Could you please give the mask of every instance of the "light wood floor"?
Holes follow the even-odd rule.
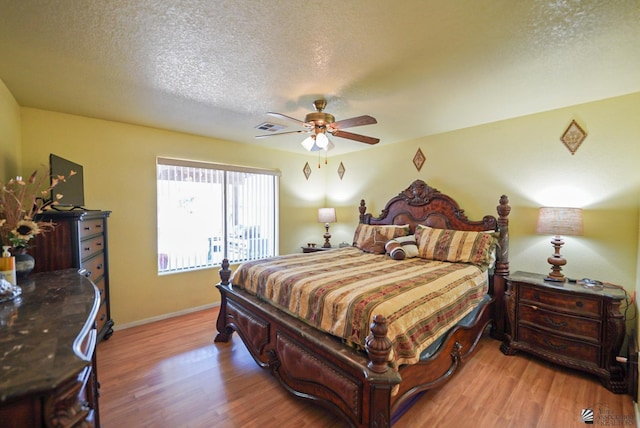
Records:
[[[213,342],[217,309],[211,309],[115,332],[111,338],[98,346],[98,374],[101,384],[100,415],[103,428],[153,427],[158,428],[193,427],[344,427],[339,419],[312,404],[295,398],[285,391],[269,372],[258,367],[236,334],[230,343],[217,345]],[[499,342],[489,338],[483,338],[474,356],[453,379],[438,390],[427,393],[403,417],[394,427],[509,427],[528,428],[585,427],[580,418],[581,409],[593,409],[597,419],[595,425],[636,427],[634,405],[630,396],[612,394],[591,376],[551,365],[522,353],[507,358],[499,350]]]

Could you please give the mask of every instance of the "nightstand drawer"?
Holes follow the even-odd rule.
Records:
[[[532,305],[540,304],[549,306],[555,309],[562,310],[579,315],[585,315],[597,318],[601,317],[602,311],[602,303],[601,299],[585,297],[584,295],[571,294],[569,295],[540,289],[540,287],[536,288],[522,283],[521,288],[521,300],[529,300]]]
[[[534,346],[539,350],[557,354],[565,358],[569,358],[592,364],[599,366],[600,347],[598,346],[571,340],[535,330],[521,324],[519,331],[519,339]]]
[[[558,313],[542,309],[535,305],[526,304],[522,303],[519,307],[519,318],[521,323],[529,323],[559,334],[566,334],[578,336],[581,338],[591,339],[595,341],[600,341],[601,327],[601,321],[594,319],[577,317]]]

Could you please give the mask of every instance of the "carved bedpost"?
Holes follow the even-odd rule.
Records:
[[[359,217],[359,221],[360,223],[364,223],[365,221],[365,217],[366,209],[365,200],[363,199],[361,199],[359,209],[360,216]]]
[[[370,326],[371,334],[365,339],[365,348],[370,360],[368,367],[373,371],[377,373],[384,373],[389,369],[388,362],[392,344],[391,340],[387,336],[387,321],[385,317],[379,314],[374,316],[373,321]]]
[[[509,263],[509,231],[508,229],[509,221],[508,217],[511,209],[507,195],[502,195],[497,206],[498,218],[498,226],[499,234],[497,250],[497,258],[494,273],[493,294],[495,298],[495,317],[496,319],[494,328],[492,332],[495,338],[501,339],[504,337],[505,327],[504,302],[505,287],[506,283],[505,281],[510,272]]]
[[[221,265],[221,269],[219,271],[220,283],[215,286],[220,290],[221,298],[221,303],[216,325],[218,332],[213,342],[228,342],[233,332],[233,329],[227,326],[227,311],[226,313],[227,306],[226,302],[227,298],[226,293],[223,289],[223,286],[228,286],[230,282],[231,271],[229,267],[229,263],[228,259],[224,258]]]
[[[227,258],[222,259],[221,269],[219,271],[219,275],[221,280],[220,283],[224,285],[228,285],[229,283],[230,278],[231,274],[231,270],[229,268],[229,262]]]

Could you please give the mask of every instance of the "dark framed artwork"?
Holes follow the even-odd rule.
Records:
[[[586,137],[587,135],[586,133],[575,120],[572,120],[570,124],[560,138],[562,142],[573,155],[577,150]]]
[[[342,162],[341,161],[337,171],[340,178],[342,180],[343,177],[346,170]]]
[[[309,176],[310,176],[312,171],[310,167],[308,162],[306,162],[304,168],[303,167],[303,172],[305,176],[305,177],[308,181]]]
[[[426,160],[426,159],[423,153],[419,147],[413,159],[414,166],[416,167],[418,171],[420,171],[422,167]]]

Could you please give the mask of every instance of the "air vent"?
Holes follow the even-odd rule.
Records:
[[[286,128],[285,126],[277,124],[265,122],[255,127],[255,128],[263,131],[274,132],[280,131]]]

